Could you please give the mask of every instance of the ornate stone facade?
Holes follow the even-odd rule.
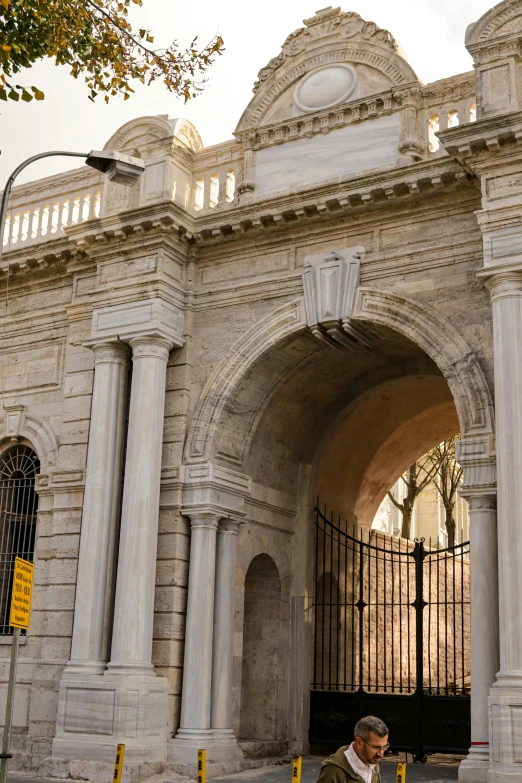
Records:
[[[323,9],[287,38],[280,53],[262,71],[232,141],[204,149],[196,129],[186,121],[147,116],[124,125],[106,145],[142,157],[146,172],[137,186],[125,190],[84,169],[15,188],[6,231],[0,280],[3,302],[1,446],[20,440],[34,448],[41,463],[33,624],[22,645],[15,717],[15,764],[47,774],[93,776],[113,759],[115,742],[126,742],[126,761],[144,775],[191,766],[201,745],[220,770],[250,757],[306,750],[311,673],[312,513],[317,495],[348,519],[369,525],[386,491],[413,461],[440,440],[460,431],[459,458],[465,469],[463,495],[470,501],[472,612],[472,749],[460,772],[462,781],[498,783],[522,780],[521,531],[522,254],[521,77],[522,1],[505,0],[468,28],[466,43],[475,60],[475,72],[422,86],[389,32],[337,8]],[[5,700],[10,637],[0,637],[0,692]],[[270,633],[271,645],[256,656],[256,641]]]

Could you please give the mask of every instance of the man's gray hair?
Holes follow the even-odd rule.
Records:
[[[355,726],[354,731],[354,737],[360,737],[367,742],[371,731],[377,735],[377,736],[382,738],[388,735],[389,730],[385,723],[377,717],[371,716],[367,716],[360,719]]]

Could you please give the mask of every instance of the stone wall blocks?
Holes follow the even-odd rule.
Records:
[[[75,585],[65,585],[55,586],[51,585],[43,591],[36,590],[33,599],[33,607],[38,608],[55,611],[68,610],[70,611],[74,609]]]
[[[50,559],[47,577],[48,577],[49,584],[76,584],[77,567],[77,563],[76,559],[72,560],[67,558],[56,558],[58,557]]]
[[[41,640],[41,657],[53,660],[61,660],[65,665],[70,658],[71,642],[70,638],[48,637]]]
[[[153,640],[153,648],[152,659],[155,666],[176,667],[182,667],[183,663],[183,657],[184,645],[182,640],[174,640]]]
[[[58,693],[54,690],[42,690],[40,687],[31,694],[29,710],[29,721],[34,722],[47,722],[51,724],[55,723],[58,700]]]
[[[155,590],[155,612],[175,612],[186,613],[187,590],[177,586],[157,586]]]
[[[188,584],[188,560],[180,560],[178,559],[174,561],[168,560],[157,562],[156,575],[156,585],[178,587],[186,588]]]
[[[175,641],[183,641],[185,633],[185,615],[175,613],[171,612],[167,613],[160,613],[156,612],[154,619],[154,640],[159,641],[161,640],[166,641],[174,640]]]
[[[29,686],[20,685],[16,688],[13,718],[13,728],[27,728],[28,724],[28,719],[30,692]],[[0,726],[4,726],[4,721],[7,692],[7,684],[0,685]]]

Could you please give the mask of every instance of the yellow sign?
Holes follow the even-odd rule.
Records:
[[[23,629],[29,629],[30,620],[34,569],[34,564],[19,557],[16,557],[14,571],[9,623],[10,626]]]
[[[406,763],[398,763],[397,766],[396,779],[396,783],[405,783],[406,781]]]
[[[206,750],[198,750],[197,757],[198,757],[197,766],[197,779],[198,783],[206,783]]]
[[[118,744],[117,746],[114,770],[113,783],[120,783],[122,775],[124,760],[125,748],[125,744]]]
[[[297,756],[293,758],[292,771],[292,783],[301,783],[302,759],[300,756]]]

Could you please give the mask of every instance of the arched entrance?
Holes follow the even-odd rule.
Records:
[[[317,494],[346,519],[368,526],[386,491],[406,468],[429,448],[458,431],[473,455],[491,438],[493,427],[491,396],[479,363],[462,335],[445,316],[411,300],[374,289],[359,288],[351,320],[356,338],[348,349],[319,340],[306,326],[302,300],[291,302],[259,322],[239,340],[210,379],[195,412],[186,447],[186,462],[206,460],[252,477],[252,493],[245,506],[250,536],[268,556],[283,550],[292,558],[289,644],[282,654],[290,659],[290,681],[286,706],[290,748],[306,748],[309,722],[310,686],[314,678],[312,654],[313,627],[314,561],[313,510]]]

